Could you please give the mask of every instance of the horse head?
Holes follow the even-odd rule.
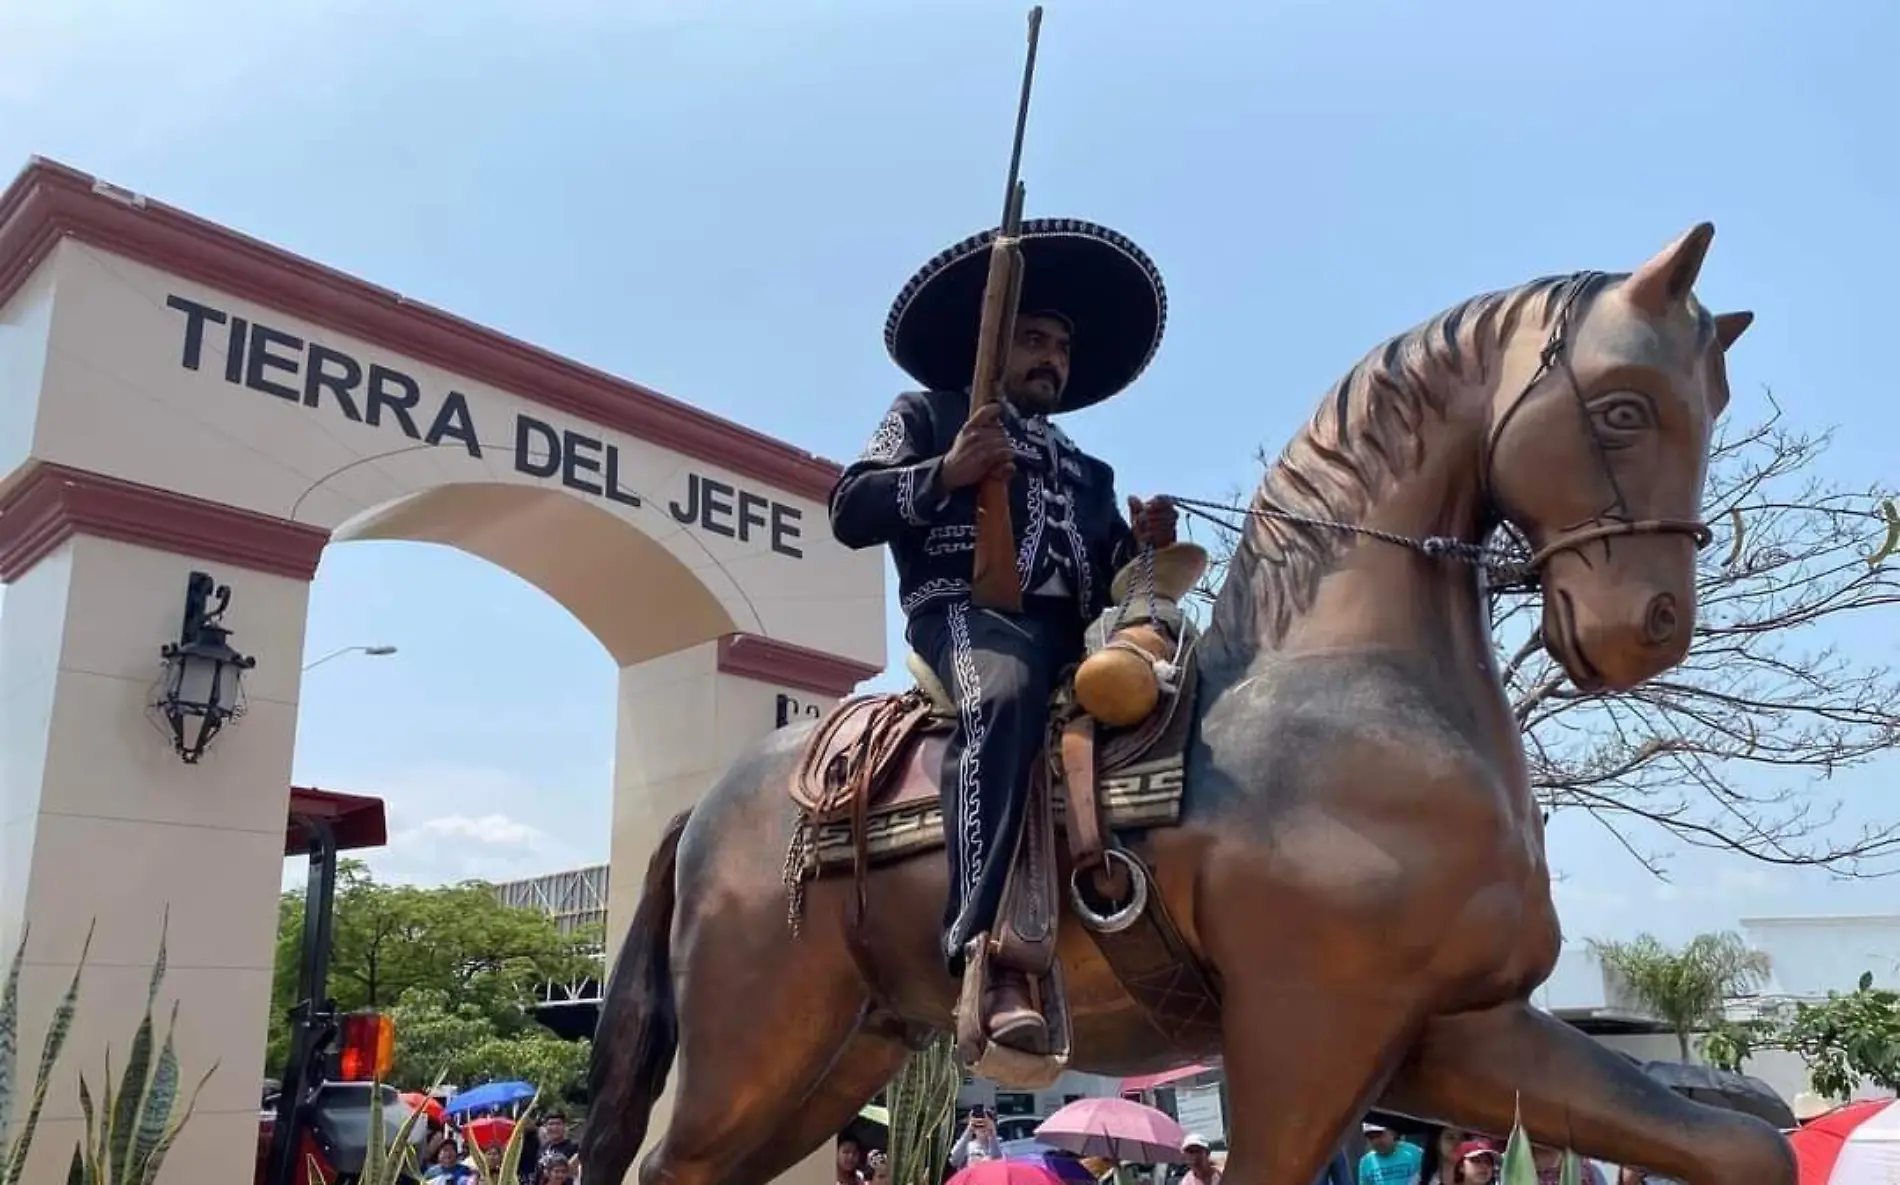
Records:
[[[1544,591],[1543,639],[1570,678],[1584,690],[1625,690],[1678,664],[1688,652],[1696,617],[1696,552],[1710,538],[1700,510],[1715,420],[1730,399],[1723,354],[1753,321],[1751,312],[1711,315],[1691,293],[1713,236],[1713,226],[1703,222],[1626,277],[1584,272],[1568,281],[1547,337],[1518,332],[1502,361],[1505,376],[1528,376],[1499,383],[1491,404],[1485,478],[1495,512],[1527,536]]]

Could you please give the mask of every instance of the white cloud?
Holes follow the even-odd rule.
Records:
[[[547,835],[537,828],[496,812],[478,817],[455,815],[433,818],[400,837],[404,840],[437,837],[453,837],[471,840],[485,845],[535,848],[546,841]]]
[[[571,805],[577,796],[567,789],[537,785],[528,777],[494,767],[429,764],[399,768],[370,780],[358,776],[346,780],[299,777],[298,782],[379,796],[385,801],[390,841],[385,846],[352,854],[366,861],[378,879],[387,883],[447,884],[469,879],[504,881],[563,871],[605,861],[607,826],[605,802],[582,809]],[[304,872],[300,861],[286,866],[285,884],[301,884]]]

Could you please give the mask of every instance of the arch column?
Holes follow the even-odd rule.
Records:
[[[620,679],[606,951],[610,969],[639,900],[645,871],[660,834],[673,816],[697,803],[740,752],[773,729],[827,710],[879,668],[809,649],[740,632],[621,669]],[[833,1185],[833,1152],[828,1144],[779,1179],[787,1185]],[[670,1081],[650,1118],[648,1148],[664,1133],[673,1104]]]
[[[0,948],[10,960],[25,926],[31,929],[21,975],[21,1050],[30,1052],[17,1087],[29,1088],[46,1027],[78,962],[89,924],[96,924],[76,1017],[39,1125],[25,1180],[60,1181],[83,1128],[76,1081],[82,1071],[96,1097],[104,1086],[108,1044],[118,1073],[141,1017],[162,921],[169,909],[168,970],[154,1013],[160,1027],[177,1000],[176,1046],[184,1088],[218,1065],[166,1164],[165,1178],[203,1185],[240,1185],[253,1177],[276,928],[308,587],[327,532],[43,463],[16,478],[0,501],[0,579],[10,586],[0,625]],[[147,715],[164,643],[178,639],[188,574],[203,570],[234,590],[227,618],[235,645],[258,660],[246,681],[248,714],[220,734],[199,765],[183,764]]]
[[[615,953],[633,915],[647,863],[668,820],[697,802],[742,751],[776,727],[822,713],[878,670],[868,664],[749,634],[736,633],[623,668],[620,673],[611,853],[606,949]]]

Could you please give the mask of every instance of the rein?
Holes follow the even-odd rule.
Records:
[[[1299,514],[1265,506],[1241,508],[1217,502],[1167,495],[1168,500],[1190,516],[1237,534],[1245,528],[1224,515],[1237,515],[1357,535],[1404,548],[1431,559],[1446,559],[1484,569],[1489,587],[1499,591],[1535,589],[1537,582],[1535,571],[1530,567],[1527,550],[1474,543],[1451,536],[1410,536],[1337,520]]]
[[[1554,556],[1600,540],[1630,535],[1681,534],[1691,537],[1699,551],[1713,540],[1709,527],[1700,520],[1630,518],[1626,501],[1569,360],[1569,337],[1578,296],[1603,273],[1581,271],[1569,279],[1552,331],[1539,355],[1539,366],[1488,432],[1480,475],[1480,491],[1495,520],[1514,537],[1511,544],[1499,546],[1447,536],[1411,536],[1329,518],[1301,514],[1263,505],[1244,508],[1203,500],[1171,496],[1168,500],[1191,515],[1238,534],[1243,528],[1223,515],[1237,515],[1356,535],[1410,550],[1427,558],[1450,560],[1482,569],[1492,592],[1531,592],[1540,587],[1542,569]],[[1577,407],[1585,435],[1612,498],[1605,511],[1536,547],[1530,546],[1502,513],[1491,491],[1491,476],[1497,444],[1515,413],[1528,402],[1542,381],[1560,368]]]

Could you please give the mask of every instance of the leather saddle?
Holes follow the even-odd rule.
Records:
[[[1182,647],[1166,693],[1141,720],[1115,728],[1099,724],[1076,700],[1074,670],[1058,681],[1043,760],[1036,763],[1020,836],[994,930],[969,961],[958,1012],[958,1045],[972,1071],[1018,1088],[1039,1088],[1053,1081],[1068,1062],[1070,1024],[1056,949],[1057,922],[1065,904],[1060,885],[1069,880],[1068,911],[1079,917],[1123,985],[1160,1031],[1171,1038],[1205,1037],[1217,1023],[1218,1008],[1211,982],[1186,950],[1138,855],[1120,843],[1121,834],[1178,823],[1186,752],[1198,689],[1197,663],[1192,645]],[[848,870],[856,881],[858,918],[865,909],[864,878],[868,867],[940,848],[944,841],[939,785],[943,750],[956,718],[955,702],[924,660],[910,653],[906,665],[916,684],[901,692],[853,696],[820,720],[806,743],[788,788],[802,821],[784,870],[796,927],[805,880]],[[1026,977],[1050,1032],[1049,1053],[1032,1055],[988,1040],[982,1029],[983,1002],[991,964]],[[1090,652],[1103,653],[1114,632],[1108,616],[1090,634]],[[854,939],[854,955],[868,970],[871,960]],[[1058,826],[1069,842],[1057,845]]]
[[[820,825],[844,821],[859,813],[874,817],[938,799],[942,749],[956,720],[955,702],[923,658],[911,652],[905,664],[916,685],[901,692],[872,693],[847,699],[821,720],[807,742],[788,788],[806,821]],[[1193,699],[1193,674],[1184,679],[1185,692],[1164,701],[1153,713],[1132,727],[1099,732],[1093,756],[1093,772],[1098,778],[1111,776],[1157,756],[1179,756],[1185,749]],[[1067,678],[1052,699],[1052,721],[1063,722],[1080,714]],[[1048,760],[1059,760],[1059,746],[1053,743],[1044,751]]]

